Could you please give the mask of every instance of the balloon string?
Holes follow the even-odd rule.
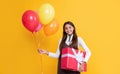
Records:
[[[39,47],[36,36],[35,37],[35,33],[32,33],[34,41],[35,41],[35,44],[38,50]]]
[[[35,44],[38,50],[39,46],[39,43],[37,41],[37,37],[36,39],[35,33],[32,33],[35,43]],[[41,65],[41,74],[43,74],[43,70],[42,63],[42,55],[40,55]]]

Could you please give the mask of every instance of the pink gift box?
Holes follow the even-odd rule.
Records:
[[[75,71],[79,71],[79,67],[80,65],[77,61],[75,56],[73,52],[74,49],[77,54],[78,52],[78,50],[68,47],[67,47],[62,49],[61,62],[61,69],[70,70]],[[85,63],[84,71],[88,70],[87,69],[87,65]],[[83,57],[85,57],[85,53],[83,53]]]

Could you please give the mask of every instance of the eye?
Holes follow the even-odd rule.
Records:
[[[67,29],[67,27],[64,28]]]
[[[66,30],[69,28],[65,27],[65,31]]]
[[[69,28],[71,29],[71,25]]]

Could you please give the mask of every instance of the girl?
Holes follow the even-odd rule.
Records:
[[[68,21],[64,23],[63,28],[63,35],[62,39],[60,39],[58,46],[58,48],[56,52],[56,53],[49,52],[45,50],[41,49],[38,49],[38,52],[42,54],[45,54],[51,57],[58,58],[58,70],[57,74],[79,74],[81,73],[79,72],[83,70],[83,66],[86,62],[87,64],[87,62],[90,57],[91,53],[89,49],[86,45],[82,38],[81,37],[77,37],[77,36],[74,24],[70,21]],[[80,64],[80,71],[77,71],[65,70],[60,68],[61,64],[60,61],[61,63],[61,54],[62,48],[66,47],[70,47],[76,49],[77,49],[81,46],[82,46],[86,53],[86,56],[83,61],[80,60],[79,55],[80,54],[75,55],[76,57],[76,59]]]

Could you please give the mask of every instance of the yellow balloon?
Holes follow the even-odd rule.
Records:
[[[53,20],[55,12],[53,7],[48,3],[41,5],[41,7],[40,7],[38,12],[40,20],[41,23],[45,25],[49,23]]]

